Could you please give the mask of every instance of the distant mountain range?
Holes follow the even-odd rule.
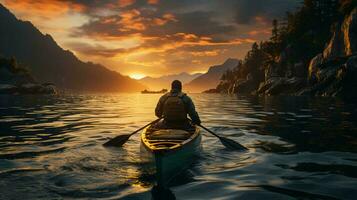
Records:
[[[54,40],[50,35],[44,35],[30,22],[18,20],[10,11],[0,4],[0,54],[6,57],[15,57],[21,63],[27,66],[30,70],[33,76],[40,82],[49,82],[54,83],[57,87],[77,91],[106,92],[126,92],[139,91],[146,88],[137,81],[110,70],[99,64],[95,64],[90,62],[86,63],[81,61],[70,51],[62,49]]]
[[[139,80],[139,82],[143,84],[149,88],[151,90],[157,90],[166,89],[170,89],[171,85],[171,82],[174,80],[179,80],[184,84],[185,84],[202,75],[201,73],[189,74],[185,72],[183,72],[183,73],[171,75],[168,75],[155,78],[151,77],[146,77]]]
[[[222,77],[223,73],[230,69],[231,69],[235,68],[238,64],[239,60],[230,58],[226,60],[223,64],[210,67],[208,71],[200,76],[194,79],[183,86],[184,90],[188,92],[202,92],[209,89],[216,88],[220,81],[221,76]]]

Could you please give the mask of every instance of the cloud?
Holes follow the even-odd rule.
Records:
[[[119,7],[125,7],[131,5],[135,3],[135,0],[119,0],[118,5],[119,3]]]
[[[253,23],[260,20],[265,19],[270,22],[273,18],[281,18],[284,13],[297,7],[300,1],[296,0],[271,0],[267,1],[259,0],[240,0],[238,1],[234,1],[233,6],[236,10],[235,15],[235,19],[238,24],[248,24]]]
[[[296,7],[300,0],[176,0],[172,1],[164,0],[52,0],[0,0],[6,6],[18,16],[32,22],[44,32],[50,33],[62,47],[72,49],[81,59],[90,60],[106,64],[113,69],[125,73],[129,73],[134,70],[146,74],[203,71],[209,66],[223,61],[229,57],[243,57],[253,42],[268,38],[271,31],[271,19],[283,16],[285,12]]]
[[[148,4],[158,4],[159,2],[159,0],[148,0],[148,2],[147,0]]]
[[[44,19],[49,19],[57,17],[60,17],[70,12],[82,12],[84,11],[86,7],[82,4],[77,3],[68,1],[54,0],[52,0],[50,4],[49,2],[45,0],[3,0],[3,2],[6,6],[12,10],[18,11],[21,16],[29,16],[34,15],[42,17]]]

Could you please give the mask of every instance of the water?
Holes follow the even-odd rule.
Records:
[[[203,150],[202,155],[185,175],[175,181],[168,194],[177,199],[354,199],[357,191],[357,108],[355,104],[327,98],[285,97],[243,97],[207,94],[197,94],[192,96],[204,124],[217,133],[236,140],[250,149],[246,152],[237,152],[226,150],[215,137],[205,133],[203,137]],[[160,95],[122,94],[118,95],[80,95],[55,97],[37,96],[0,96],[0,199],[154,199],[165,193],[151,188],[156,180],[153,176],[144,172],[140,160],[139,135],[134,135],[123,148],[106,148],[101,145],[110,138],[122,133],[129,133],[154,119],[153,110]]]

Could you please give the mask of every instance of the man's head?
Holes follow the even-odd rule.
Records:
[[[174,80],[171,85],[171,89],[174,90],[181,91],[182,89],[182,83],[178,80]]]

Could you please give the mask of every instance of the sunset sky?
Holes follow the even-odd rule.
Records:
[[[0,0],[10,10],[20,19],[30,21],[44,33],[48,33],[65,49],[72,50],[82,61],[91,61],[100,63],[123,74],[138,78],[144,75],[155,76],[184,72],[205,72],[209,66],[222,63],[228,58],[242,58],[253,43],[270,37],[272,19],[282,17],[286,11],[292,10],[299,5],[300,0]]]

